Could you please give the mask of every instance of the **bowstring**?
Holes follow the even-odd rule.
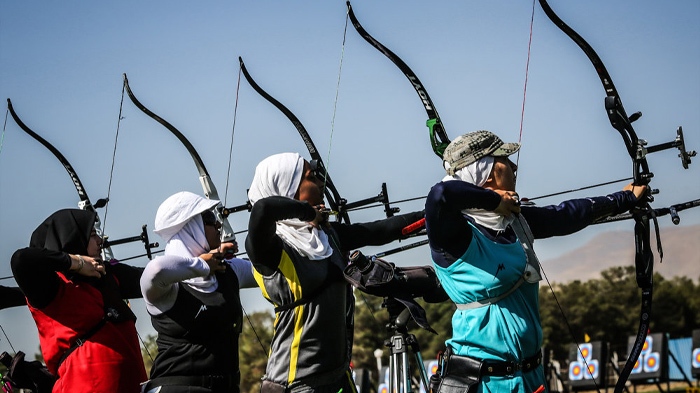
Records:
[[[529,35],[525,73],[522,102],[521,109],[521,113],[519,129],[519,136],[518,143],[521,144],[522,143],[523,131],[524,118],[526,102],[526,98],[528,81],[529,71],[529,67],[531,56],[531,50],[533,34],[534,19],[535,5],[535,0],[533,0],[532,5],[532,9],[530,22]],[[519,164],[520,150],[518,150],[516,158],[516,166]],[[517,181],[517,174],[516,179]]]
[[[337,112],[337,106],[339,95],[340,86],[342,71],[346,40],[349,16],[349,11],[346,11],[346,16],[343,34],[337,80],[335,96],[331,121],[329,142],[328,146],[328,150],[326,158],[325,173],[323,177],[323,190],[326,189],[327,176],[330,165],[330,158],[332,147],[333,133],[334,135],[335,120]]]
[[[122,88],[119,111],[114,143],[111,164],[108,186],[107,195],[108,202],[110,197],[116,158],[116,154],[121,121],[123,118],[122,114],[123,112],[124,94],[126,85],[122,84]],[[105,210],[103,222],[102,227],[103,234],[106,233],[107,215],[108,215],[109,203],[105,206]]]
[[[349,17],[349,8],[347,8],[341,48],[341,53],[340,57],[336,87],[336,91],[331,122],[330,138],[326,162],[327,163],[325,168],[326,176],[324,176],[324,190],[326,187],[326,182],[330,158],[331,148],[337,110],[337,104],[338,102],[344,55],[346,42]],[[363,292],[359,291],[365,305],[368,309],[374,321],[378,323],[377,319],[372,308],[366,299]],[[339,245],[335,243],[335,236],[329,236],[329,239],[340,249]]]
[[[535,6],[535,0],[533,0],[532,5],[527,54],[521,111],[521,115],[519,129],[519,136],[518,143],[522,145],[523,130],[526,101],[529,70],[531,55],[531,50],[533,34]],[[577,349],[586,368],[586,372],[591,376],[591,380],[596,388],[596,391],[601,392],[594,377],[590,366],[583,355],[581,347],[576,339],[571,326],[557,297],[553,287],[548,278],[540,261],[538,261],[539,266],[543,276],[549,288],[555,302],[562,316]],[[519,149],[516,158],[516,168],[519,164],[519,161],[521,149]],[[515,180],[517,183],[517,171]]]
[[[224,193],[224,197],[223,206],[226,207],[227,199],[228,195],[230,175],[232,162],[232,155],[234,140],[237,116],[237,112],[239,100],[240,83],[241,79],[242,68],[239,64],[238,80],[237,80],[235,101],[234,108],[233,120],[232,124],[230,145],[229,152],[229,157],[227,170],[226,183]]]
[[[123,108],[125,88],[126,84],[122,84],[122,88],[118,118],[115,134],[115,137],[113,151],[109,178],[107,196],[107,202],[110,199],[113,176],[116,160],[116,154],[121,123],[124,118],[123,115]],[[136,327],[135,326],[135,331],[144,351],[145,351],[151,361],[154,362],[154,359],[144,339]],[[102,226],[102,234],[106,233],[106,228],[109,204],[108,202],[105,206],[105,211]],[[131,304],[128,299],[124,299],[125,303],[131,308]]]
[[[9,107],[6,109],[6,113],[3,126],[2,134],[0,134],[0,152],[1,154],[2,150],[5,134],[7,122],[9,111]]]
[[[265,348],[265,344],[263,343],[261,338],[256,329],[250,316],[246,311],[245,309],[241,304],[241,308],[243,312],[243,313],[246,317],[251,328],[256,338],[262,349],[265,356],[268,356],[269,350]]]
[[[13,352],[16,354],[17,352],[13,346],[9,338],[1,324],[0,325],[0,329],[8,342]]]
[[[240,63],[236,88],[236,94],[234,107],[234,111],[231,134],[231,139],[229,153],[229,158],[224,195],[223,207],[226,207],[232,160],[232,155],[238,108],[240,87],[242,71],[242,65]],[[241,303],[241,309],[247,320],[265,356],[268,356],[269,350],[265,348],[265,345],[259,335],[250,316]],[[248,232],[246,231],[241,231],[237,232],[234,232],[234,236],[241,233]],[[247,254],[244,252],[234,255],[237,257]]]

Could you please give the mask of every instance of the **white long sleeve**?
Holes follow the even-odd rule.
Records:
[[[197,277],[204,277],[210,274],[210,269],[206,262],[200,258],[184,257],[176,255],[165,255],[156,257],[148,263],[141,277],[140,283],[141,289],[146,305],[148,312],[152,315],[158,315],[168,310],[174,305],[178,292],[178,282]]]
[[[225,261],[231,266],[238,278],[240,288],[257,288],[258,286],[254,278],[253,271],[253,267],[250,261],[246,259],[233,258]]]

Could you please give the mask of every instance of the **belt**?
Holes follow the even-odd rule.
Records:
[[[503,376],[512,375],[519,370],[525,373],[532,371],[538,367],[542,361],[542,354],[539,350],[536,355],[526,358],[522,363],[512,362],[483,362],[481,369],[481,375],[498,376]]]
[[[451,373],[464,374],[473,374],[478,370],[479,377],[486,376],[509,376],[514,374],[518,371],[525,373],[535,370],[542,363],[542,355],[539,350],[536,354],[526,359],[522,362],[503,362],[485,361],[466,356],[459,356],[451,354],[447,360],[448,365],[447,368]]]

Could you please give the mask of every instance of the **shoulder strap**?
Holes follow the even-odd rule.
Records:
[[[136,318],[132,311],[124,301],[118,297],[118,285],[113,275],[109,275],[104,277],[96,287],[102,295],[105,306],[104,315],[102,319],[94,326],[85,333],[77,338],[70,347],[66,350],[57,363],[56,371],[68,356],[102,328],[108,321],[119,322],[130,319],[135,320]]]
[[[70,347],[66,350],[57,363],[56,370],[60,369],[60,366],[71,353],[81,346],[91,337],[105,325],[108,320],[108,314],[104,314],[106,315],[94,326],[84,334],[77,338]]]
[[[510,289],[504,293],[498,296],[464,304],[457,303],[456,305],[459,310],[466,310],[478,308],[494,304],[508,296],[526,281],[530,283],[535,283],[541,280],[540,268],[539,261],[532,246],[534,241],[534,237],[528,224],[522,215],[517,214],[515,220],[510,224],[522,246],[526,256],[526,265],[522,275]]]
[[[509,290],[502,294],[498,296],[477,301],[469,303],[464,304],[458,303],[456,305],[458,310],[467,310],[474,309],[497,303],[499,301],[508,296],[512,293],[520,286],[526,281],[523,275],[518,280]]]
[[[528,282],[533,283],[540,281],[542,279],[540,271],[540,265],[539,260],[533,248],[534,236],[526,220],[521,214],[517,214],[511,225],[526,254],[527,264],[524,273],[524,277]]]

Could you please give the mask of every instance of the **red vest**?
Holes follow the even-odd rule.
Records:
[[[147,380],[134,320],[130,320],[116,324],[108,322],[93,335],[81,346],[71,353],[57,369],[59,360],[74,341],[98,324],[104,315],[102,295],[99,290],[87,283],[70,281],[62,273],[56,273],[63,282],[56,297],[47,307],[40,309],[29,307],[38,328],[42,354],[50,373],[59,376],[52,393],[67,392],[114,393],[140,393],[140,383]]]

